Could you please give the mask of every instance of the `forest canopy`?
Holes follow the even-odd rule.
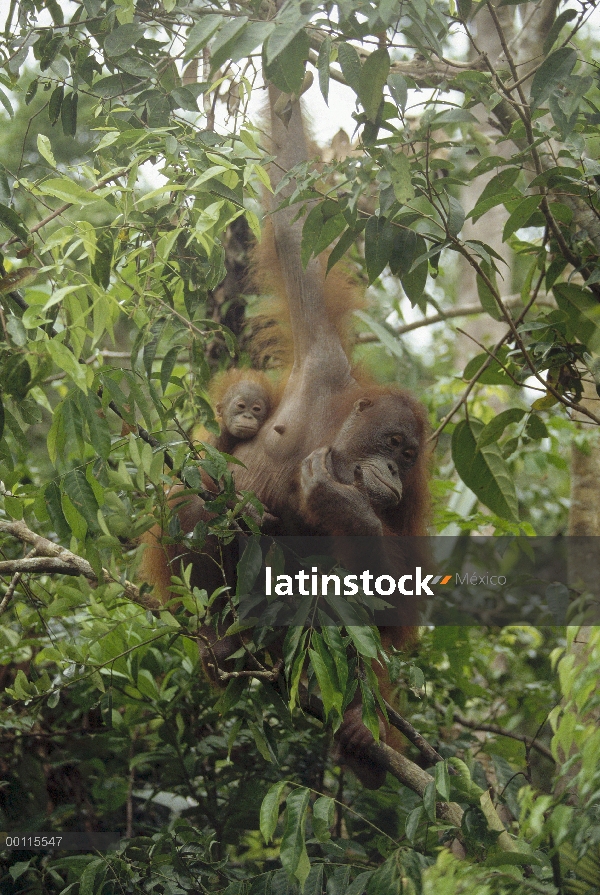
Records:
[[[4,0],[0,9],[0,717],[0,830],[0,893],[147,892],[471,895],[596,893],[600,888],[598,680],[600,640],[589,609],[598,602],[600,513],[600,93],[597,13],[593,2],[486,0],[287,0],[45,0]],[[328,271],[346,270],[367,298],[353,314],[347,345],[353,361],[381,386],[397,383],[423,401],[430,420],[432,535],[461,544],[460,536],[488,535],[495,573],[506,568],[508,538],[571,540],[567,580],[550,583],[545,600],[568,610],[567,625],[424,626],[418,646],[384,651],[376,628],[365,622],[332,624],[327,616],[288,630],[280,663],[269,654],[264,628],[246,631],[245,650],[260,657],[248,672],[223,673],[216,693],[203,673],[198,635],[221,594],[193,586],[184,563],[170,586],[176,598],[164,607],[138,577],[143,535],[158,523],[171,544],[202,545],[210,535],[226,546],[241,532],[258,534],[264,509],[252,493],[237,491],[232,463],[215,447],[215,381],[232,366],[260,369],[276,389],[284,364],[269,335],[282,307],[255,289],[252,255],[280,198],[271,185],[273,155],[264,112],[267,82],[281,91],[280,119],[301,93],[314,135],[309,160],[293,170],[291,204],[302,222],[302,264],[322,254]],[[404,756],[376,741],[372,755],[389,772],[383,789],[369,793],[338,763],[332,741],[355,687],[361,689],[363,721],[377,740],[382,712],[407,736]],[[119,845],[104,853],[11,846],[12,837],[43,833],[118,831]],[[173,485],[204,497],[212,516],[184,532],[165,495]],[[228,600],[227,632],[240,633],[239,601],[253,594],[259,569],[249,550]],[[376,672],[383,667],[398,690],[394,707],[383,705]]]

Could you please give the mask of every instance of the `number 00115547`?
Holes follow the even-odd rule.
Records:
[[[120,835],[116,832],[67,832],[63,833],[49,832],[12,834],[0,831],[0,848],[5,848],[12,851],[17,850],[32,851],[58,849],[70,851],[80,851],[94,850],[103,851],[119,843]]]

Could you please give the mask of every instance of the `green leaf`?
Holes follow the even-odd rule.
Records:
[[[323,640],[327,643],[334,662],[338,681],[342,693],[345,692],[348,679],[348,662],[346,648],[340,632],[339,628],[331,625],[324,625],[322,629]]]
[[[531,414],[526,424],[525,433],[527,437],[533,440],[540,440],[544,438],[549,437],[549,433],[547,427],[537,414]]]
[[[327,105],[328,101],[330,75],[331,41],[330,37],[326,37],[320,46],[317,67],[320,90]]]
[[[360,678],[359,682],[362,700],[362,722],[371,732],[376,742],[380,740],[379,718],[377,714],[374,696],[366,681]]]
[[[243,555],[238,563],[237,570],[237,595],[240,596],[250,593],[260,572],[262,565],[262,553],[259,539],[251,536],[246,543]]]
[[[520,198],[520,194],[514,189],[508,191],[490,196],[484,200],[478,202],[467,216],[472,218],[474,223],[487,212],[501,204],[506,204]]]
[[[87,532],[87,525],[84,519],[74,506],[67,494],[61,494],[61,505],[64,516],[74,536],[81,541],[85,540]]]
[[[5,414],[4,407],[1,396],[0,394],[0,440],[2,439],[5,423]]]
[[[346,228],[346,220],[342,214],[337,214],[324,221],[321,231],[313,247],[313,252],[314,256],[318,256],[328,248]]]
[[[306,267],[310,259],[314,253],[314,247],[320,236],[323,226],[322,204],[318,204],[313,207],[308,214],[305,219],[302,230],[301,249],[301,260],[303,267]]]
[[[71,92],[64,98],[61,109],[61,120],[64,136],[75,136],[77,128],[77,118],[78,96],[77,92]]]
[[[248,720],[248,727],[251,732],[257,748],[261,756],[268,762],[272,763],[276,761],[276,757],[271,749],[265,734],[262,723],[258,724]]]
[[[399,358],[405,358],[405,353],[402,344],[399,338],[379,323],[371,318],[368,314],[362,311],[356,311],[355,315],[364,322],[377,336],[380,342],[395,356]]]
[[[56,167],[56,161],[53,155],[49,138],[43,134],[38,134],[37,139],[37,147],[40,154],[52,167]]]
[[[132,23],[127,23],[118,27],[114,30],[105,38],[104,45],[104,51],[108,57],[118,57],[128,52],[145,35],[146,29],[145,25],[141,25]]]
[[[67,494],[75,508],[86,521],[91,528],[96,528],[97,524],[97,515],[99,507],[93,491],[85,476],[85,474],[81,468],[77,468],[72,470],[65,476],[63,485],[65,493]]]
[[[110,284],[110,280],[114,248],[114,243],[112,235],[109,230],[102,230],[96,239],[96,249],[93,263],[90,258],[90,271],[93,281],[98,285],[104,289],[108,289]]]
[[[423,796],[423,806],[428,819],[434,824],[436,820],[436,781],[433,779],[426,785]]]
[[[506,427],[511,424],[518,422],[522,419],[526,411],[520,408],[510,408],[501,412],[483,428],[477,440],[477,448],[480,449],[490,444],[496,443],[502,435]]]
[[[477,272],[476,281],[477,291],[483,310],[491,316],[495,320],[500,320],[504,319],[502,311],[492,291],[483,277]],[[495,272],[489,263],[482,261],[481,266],[481,270],[496,287],[496,277]]]
[[[84,206],[99,201],[98,197],[91,193],[83,187],[66,177],[52,178],[40,184],[38,188],[42,194],[53,196],[66,202]]]
[[[375,871],[364,871],[357,876],[348,888],[343,890],[344,895],[363,895],[368,889],[368,883]]]
[[[472,0],[457,0],[457,4],[461,19],[466,22],[470,14],[472,6]]]
[[[14,111],[11,103],[9,99],[6,95],[3,90],[0,90],[0,102],[7,112],[10,118],[14,118]]]
[[[103,858],[95,858],[86,865],[81,875],[79,882],[79,895],[93,895],[96,890],[95,881],[99,871],[105,870],[105,863]]]
[[[425,676],[421,668],[411,664],[409,671],[409,683],[410,687],[418,691],[423,690],[425,686]]]
[[[428,265],[426,260],[415,266],[413,266],[409,272],[401,276],[402,285],[407,296],[413,306],[419,301],[424,291],[427,279],[428,271]],[[417,239],[416,253],[417,259],[426,252],[425,240],[418,234]]]
[[[348,625],[346,629],[356,649],[359,654],[368,658],[377,658],[379,649],[379,644],[372,627]]]
[[[398,202],[403,205],[413,199],[415,194],[411,178],[411,172],[409,159],[404,153],[400,152],[392,156],[391,164],[389,170],[394,194]],[[397,231],[398,227],[393,230]]]
[[[494,205],[489,205],[489,201],[495,197],[499,197],[499,201],[495,204],[500,204],[502,195],[508,192],[514,184],[520,173],[520,168],[516,167],[507,167],[489,180],[473,208],[466,217],[471,217],[475,220]],[[519,195],[516,190],[509,195]],[[485,166],[481,173],[486,173]]]
[[[542,52],[545,56],[548,54],[565,24],[577,17],[577,11],[574,9],[567,9],[556,17],[544,41]]]
[[[407,888],[404,884],[401,876],[399,856],[400,852],[394,853],[382,864],[378,868],[373,874],[369,881],[366,891],[366,895],[399,895],[403,895]],[[418,891],[413,885],[411,894]],[[406,859],[402,858],[403,864]],[[420,879],[420,870],[418,871]]]
[[[25,97],[25,105],[28,106],[32,102],[36,95],[39,85],[39,78],[34,78],[29,85],[26,92]]]
[[[336,683],[331,677],[329,668],[319,653],[315,650],[309,648],[308,653],[310,657],[311,664],[316,676],[326,717],[328,718],[334,708],[341,717],[341,709],[343,694],[336,688]]]
[[[233,43],[229,45],[229,58],[234,63],[249,56],[256,48],[264,44],[275,27],[274,21],[266,22],[250,21],[244,30],[238,34]]]
[[[33,49],[40,61],[40,69],[42,72],[47,70],[56,58],[64,43],[64,36],[62,33],[52,34],[48,31],[47,38],[43,36],[39,43],[41,50],[38,57],[36,52],[37,46]]]
[[[313,806],[312,819],[312,824],[314,833],[317,839],[322,842],[329,840],[331,837],[330,829],[334,822],[335,806],[335,802],[331,797],[322,796],[316,800]]]
[[[389,54],[387,48],[379,48],[368,56],[360,71],[358,86],[358,95],[369,120],[375,121],[380,106],[383,100],[383,89],[387,81],[390,65]]]
[[[59,368],[63,370],[84,393],[87,393],[87,378],[86,367],[78,362],[71,350],[56,339],[52,339],[45,343],[45,347],[53,361]]]
[[[211,69],[214,73],[229,57],[231,48],[239,37],[243,32],[249,20],[246,16],[230,18],[221,28],[212,46],[211,59]]]
[[[27,393],[31,379],[31,369],[28,361],[19,354],[11,354],[5,364],[3,373],[4,375],[2,386],[5,393],[10,395],[18,401],[22,400]]]
[[[216,177],[208,179],[204,182],[203,187],[208,190],[208,191],[228,200],[239,208],[243,208],[243,198],[224,184]]]
[[[406,107],[408,94],[408,86],[406,80],[403,75],[396,73],[391,73],[388,78],[388,87],[393,98],[404,115]]]
[[[420,805],[411,811],[406,820],[405,831],[407,839],[414,844],[418,828],[423,812],[423,805]]]
[[[483,424],[476,420],[463,420],[457,426],[452,437],[452,457],[458,473],[465,483],[487,507],[499,516],[510,521],[518,521],[518,504],[514,483],[497,444],[488,445],[480,450],[477,445],[477,439],[483,428]]]
[[[341,42],[338,46],[338,59],[342,72],[347,84],[358,94],[359,90],[361,66],[360,58],[356,50],[351,44]]]
[[[190,30],[187,37],[184,57],[186,61],[197,55],[200,50],[204,47],[215,33],[224,20],[223,16],[219,14],[210,14],[202,17]]]
[[[179,354],[181,350],[179,346],[173,346],[167,353],[163,359],[160,370],[160,380],[163,393],[165,392],[170,382],[170,378],[176,363]]]
[[[507,191],[513,186],[521,172],[520,168],[516,166],[503,168],[498,174],[491,178],[478,198],[478,203],[491,197]]]
[[[46,0],[45,4],[52,17],[52,19],[55,25],[62,26],[64,23],[64,17],[63,12],[57,0]]]
[[[156,76],[156,69],[134,51],[119,56],[117,64],[120,69],[128,74],[151,80]]]
[[[59,85],[53,91],[50,98],[48,108],[48,113],[50,122],[53,126],[59,118],[65,91],[63,85]]]
[[[532,111],[539,108],[565,79],[569,76],[577,61],[577,51],[568,47],[561,47],[546,58],[533,77],[530,95],[530,103]]]
[[[438,794],[444,801],[448,801],[450,797],[450,781],[447,763],[443,761],[437,763],[435,766],[435,786]]]
[[[358,229],[349,228],[340,238],[329,255],[327,261],[327,274],[331,270],[334,265],[338,262],[355,243],[361,231]]]
[[[448,196],[449,209],[447,222],[448,232],[453,236],[457,236],[463,225],[465,220],[465,213],[459,201],[452,196]]]
[[[226,715],[230,712],[232,708],[236,706],[246,688],[247,681],[243,678],[236,678],[229,681],[225,690],[215,706],[215,710],[221,714]]]
[[[302,885],[310,870],[305,842],[305,831],[307,810],[310,796],[310,790],[303,788],[297,788],[289,794],[286,801],[286,825],[280,849],[280,859],[283,866],[290,877],[296,877]]]
[[[34,685],[28,681],[28,680],[22,669],[18,669],[14,683],[14,689],[19,699],[27,699],[36,693],[36,689]]]
[[[278,55],[271,64],[263,66],[265,77],[284,93],[299,95],[304,79],[305,65],[310,53],[310,41],[305,31],[301,29],[284,51]]]
[[[542,195],[535,195],[527,197],[520,202],[509,217],[504,227],[503,234],[503,241],[505,241],[517,230],[525,226],[542,201]]]
[[[275,27],[266,44],[266,60],[268,65],[272,64],[276,58],[282,54],[297,36],[308,21],[312,13],[312,3],[285,3],[278,12],[275,21]]]
[[[277,825],[279,814],[279,806],[282,793],[286,785],[286,781],[279,781],[270,787],[262,802],[260,810],[260,831],[267,845],[271,842]]]
[[[369,284],[373,283],[383,270],[390,259],[394,245],[394,226],[384,218],[373,214],[368,220],[365,229],[365,260],[368,274]]]
[[[289,707],[292,712],[298,700],[299,688],[307,656],[307,650],[301,649],[295,658],[289,676]]]
[[[63,403],[62,412],[64,431],[63,449],[67,457],[79,455],[83,454],[84,450],[83,431],[83,421],[79,407],[73,396],[69,396]]]
[[[139,670],[136,682],[136,685],[141,694],[152,700],[156,700],[160,694],[154,677],[148,669],[143,668]]]
[[[306,880],[302,891],[302,895],[321,895],[328,884],[325,875],[325,865],[322,863],[311,865],[310,872]],[[283,895],[283,891],[278,889],[275,884],[271,891],[271,895],[275,895],[275,889]],[[343,889],[345,895],[348,895],[347,889]],[[256,892],[256,895],[262,895],[262,893]],[[336,891],[341,892],[342,888]]]
[[[111,450],[111,436],[108,424],[104,416],[99,416],[101,409],[101,404],[97,396],[91,394],[85,395],[80,393],[78,403],[89,428],[91,444],[101,458],[105,460],[109,458]]]
[[[417,253],[417,246],[419,245],[419,255],[425,253],[425,245],[422,237],[417,237],[416,232],[405,227],[395,227],[393,251],[389,261],[391,273],[402,278],[402,276],[408,274],[411,269]]]
[[[11,208],[0,203],[0,223],[16,236],[23,242],[27,242],[29,238],[29,231],[17,213]]]
[[[568,315],[568,326],[573,335],[583,343],[593,353],[600,353],[600,306],[597,301],[588,290],[575,284],[559,283],[552,288],[559,308]]]

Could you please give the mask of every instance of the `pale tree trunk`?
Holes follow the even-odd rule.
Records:
[[[584,661],[592,624],[598,624],[600,617],[599,607],[600,603],[600,438],[596,429],[589,432],[589,419],[587,426],[585,417],[581,416],[577,426],[589,435],[581,446],[574,441],[571,448],[571,484],[569,526],[569,581],[572,586],[590,593],[592,600],[576,639],[574,647],[579,658]],[[594,387],[588,384],[582,404],[597,413],[598,399]]]
[[[501,294],[506,296],[511,292],[512,264],[512,253],[502,241],[503,229],[509,214],[501,203],[489,211],[474,224],[470,218],[463,226],[461,238],[478,240],[488,245],[507,261],[505,265],[499,264],[501,277],[498,281]],[[469,336],[458,334],[456,350],[459,361],[466,364],[467,360],[481,351],[473,339],[482,344],[496,341],[506,328],[506,324],[493,320],[489,315],[483,315],[475,319],[471,319],[462,327]],[[478,51],[486,54],[490,60],[496,61],[500,58],[502,51],[501,43],[488,10],[484,7],[470,24]],[[460,284],[458,306],[473,306],[479,303],[475,271],[461,256],[459,272]],[[478,120],[477,130],[493,144],[500,135],[499,129],[483,106],[479,105],[470,111]],[[497,172],[493,170],[486,176],[479,177],[463,188],[462,193],[465,208],[472,208],[482,191]],[[513,36],[515,7],[504,6],[499,8],[497,14],[508,37]],[[492,148],[492,153],[508,159],[514,149],[507,140]]]
[[[591,431],[583,446],[573,443],[571,450],[571,502],[569,518],[569,583],[589,592],[595,602],[577,636],[574,647],[578,661],[585,662],[586,649],[592,624],[598,620],[600,595],[600,438],[597,431]],[[520,78],[543,59],[542,48],[556,15],[560,0],[549,0],[516,8],[510,5],[501,6],[494,0],[493,5]],[[495,61],[497,68],[504,68],[504,52],[493,20],[487,8],[481,10],[475,20],[474,36],[478,51],[487,53],[489,59]],[[506,247],[501,244],[501,235],[506,217],[506,211],[500,207],[488,213],[473,227],[464,228],[462,235],[483,240],[506,258]],[[473,303],[477,296],[473,273],[464,269],[461,279],[461,302]],[[569,202],[576,214],[583,215],[591,238],[600,248],[600,227],[596,218],[588,223],[588,212],[579,208],[576,199]],[[593,385],[588,385],[581,404],[597,413],[598,399]],[[589,420],[582,416],[576,420],[582,432],[590,431]],[[493,138],[497,132],[484,121],[482,111],[482,130]],[[482,324],[469,325],[469,332],[481,341],[478,337]],[[510,271],[508,267],[502,294],[507,296]],[[489,334],[490,324],[489,320],[484,325],[484,334]],[[464,339],[458,350],[469,350]],[[475,196],[465,196],[469,208]],[[503,143],[493,149],[501,155]],[[524,89],[529,90],[530,81],[525,81]],[[520,23],[514,16],[522,16]],[[483,184],[478,184],[478,190],[483,189]]]

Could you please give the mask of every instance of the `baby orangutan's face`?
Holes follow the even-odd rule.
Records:
[[[226,392],[222,403],[217,406],[217,412],[221,418],[223,426],[233,437],[242,440],[252,439],[258,432],[267,418],[269,411],[269,401],[263,389],[254,383],[239,383]]]

